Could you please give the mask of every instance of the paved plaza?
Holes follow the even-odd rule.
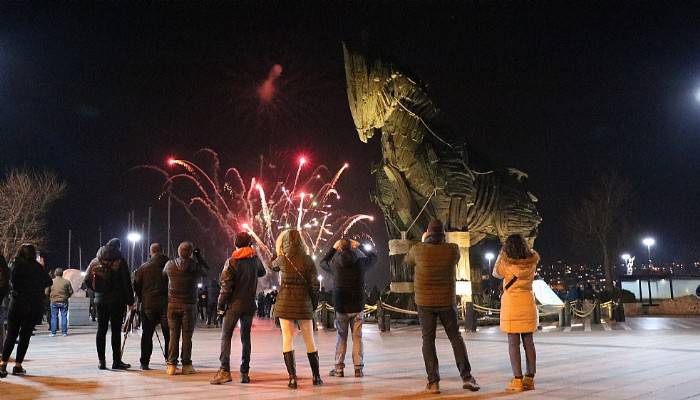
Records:
[[[300,336],[295,341],[300,389],[293,391],[286,388],[286,372],[282,358],[280,334],[269,321],[256,320],[253,330],[252,385],[237,384],[238,373],[234,373],[234,382],[221,386],[213,386],[207,383],[218,367],[219,332],[215,329],[197,328],[194,338],[194,364],[198,375],[166,377],[163,362],[154,356],[153,371],[98,371],[94,347],[94,327],[74,328],[68,337],[49,337],[45,326],[39,328],[31,344],[25,366],[29,374],[25,377],[10,376],[0,381],[0,399],[135,399],[146,398],[179,399],[215,399],[248,398],[252,399],[329,398],[415,399],[438,398],[502,399],[509,398],[564,399],[700,399],[700,318],[649,318],[628,318],[626,323],[607,326],[575,326],[570,331],[548,328],[536,335],[538,358],[537,390],[514,395],[505,392],[503,388],[510,376],[506,339],[495,327],[481,329],[476,333],[464,334],[475,376],[482,386],[481,392],[471,393],[462,390],[449,343],[443,331],[439,331],[437,347],[441,364],[442,394],[433,396],[420,393],[425,385],[419,328],[414,325],[393,325],[391,332],[380,333],[375,325],[367,324],[365,330],[366,377],[333,378],[325,376],[333,364],[334,331],[321,331],[317,334],[325,385],[317,388],[311,385],[310,372]],[[125,360],[138,367],[139,349],[138,334],[127,341]],[[240,347],[234,346],[233,360],[238,358]]]

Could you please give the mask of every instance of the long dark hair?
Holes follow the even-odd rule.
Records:
[[[514,259],[526,259],[532,256],[532,253],[528,245],[525,240],[521,235],[517,234],[513,234],[508,237],[504,245],[504,249],[505,253],[509,258]]]

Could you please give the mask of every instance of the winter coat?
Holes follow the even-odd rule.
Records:
[[[208,277],[208,265],[199,263],[192,258],[183,258],[179,257],[173,260],[169,260],[166,264],[162,274],[168,278],[168,303],[177,304],[197,304],[198,287],[197,286],[199,279]]]
[[[0,253],[0,304],[2,301],[9,292],[10,290],[10,270],[4,257]]]
[[[309,285],[312,292],[317,296],[320,285],[317,278],[318,274],[314,263],[310,256],[305,253],[299,232],[295,230],[290,230],[283,235],[277,258],[272,262],[272,270],[281,272],[281,283],[274,310],[275,316],[283,319],[296,320],[312,320],[314,311],[309,291]]]
[[[10,264],[10,280],[12,288],[11,291],[11,307],[20,306],[28,307],[34,310],[39,310],[43,308],[43,303],[45,299],[45,289],[51,286],[53,282],[45,269],[34,259],[26,259],[19,257],[15,257]]]
[[[365,304],[365,272],[376,263],[377,257],[375,253],[370,251],[365,253],[358,249],[342,250],[338,252],[332,247],[322,260],[320,264],[321,268],[333,275],[335,282],[335,288],[333,292],[333,302],[335,310],[341,313],[356,313],[364,310]]]
[[[144,310],[161,310],[167,307],[168,299],[168,278],[163,275],[163,269],[168,261],[168,257],[161,253],[154,255],[136,271],[135,276],[134,285],[135,293],[141,303]]]
[[[540,258],[537,252],[532,251],[532,255],[525,259],[511,259],[505,253],[501,252],[494,266],[493,276],[503,280],[503,294],[501,298],[500,327],[503,332],[512,333],[530,333],[537,330],[538,318],[538,313],[532,286],[536,272],[536,268]],[[518,278],[506,291],[505,287],[514,277]]]
[[[92,288],[93,280],[92,269],[100,265],[109,266],[112,272],[110,277],[111,283],[111,289],[107,292],[95,292],[94,300],[96,304],[107,304],[121,306],[134,304],[134,294],[128,265],[118,249],[107,245],[99,248],[96,258],[91,261],[86,271],[86,275],[83,284],[85,287]]]
[[[61,277],[55,277],[51,286],[48,290],[51,303],[68,303],[69,298],[73,295],[73,291],[71,282]]]
[[[266,273],[265,268],[252,247],[244,247],[234,251],[231,257],[226,262],[220,276],[220,289],[217,301],[217,309],[222,310],[229,309],[238,313],[254,313],[256,309],[255,298],[255,294],[257,290],[257,282],[259,277],[263,277]]]
[[[437,243],[418,243],[411,247],[404,260],[407,266],[414,266],[414,281],[415,301],[416,305],[426,307],[446,307],[456,304],[456,266],[460,258],[459,249],[456,244],[443,242]]]

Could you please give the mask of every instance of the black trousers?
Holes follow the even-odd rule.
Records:
[[[17,353],[15,359],[17,363],[22,363],[26,354],[33,331],[37,321],[43,314],[43,303],[33,304],[19,304],[13,301],[9,307],[8,316],[8,326],[2,353],[2,361],[7,363],[13,350],[18,337],[19,341],[17,348]]]
[[[112,357],[114,362],[121,361],[121,333],[122,325],[126,312],[126,306],[122,304],[101,303],[97,304],[98,326],[96,337],[96,346],[99,360],[105,360],[106,336],[109,327],[111,327],[111,337]]]
[[[144,310],[141,315],[142,323],[141,354],[140,363],[144,365],[149,365],[153,349],[153,336],[158,325],[160,326],[163,337],[164,350],[167,354],[170,338],[170,334],[167,316],[167,306],[160,309],[150,310]],[[167,360],[166,356],[163,357]]]
[[[471,376],[471,367],[468,359],[467,350],[463,339],[459,331],[456,306],[440,307],[424,307],[418,306],[418,317],[422,332],[422,351],[429,384],[430,383],[440,382],[439,365],[435,346],[437,323],[438,318],[439,318],[447,335],[452,347],[455,359],[460,375],[463,379]]]

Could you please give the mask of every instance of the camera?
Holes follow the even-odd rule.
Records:
[[[364,245],[363,243],[363,249],[366,251],[372,251],[373,249],[373,245],[369,243],[365,243]]]

